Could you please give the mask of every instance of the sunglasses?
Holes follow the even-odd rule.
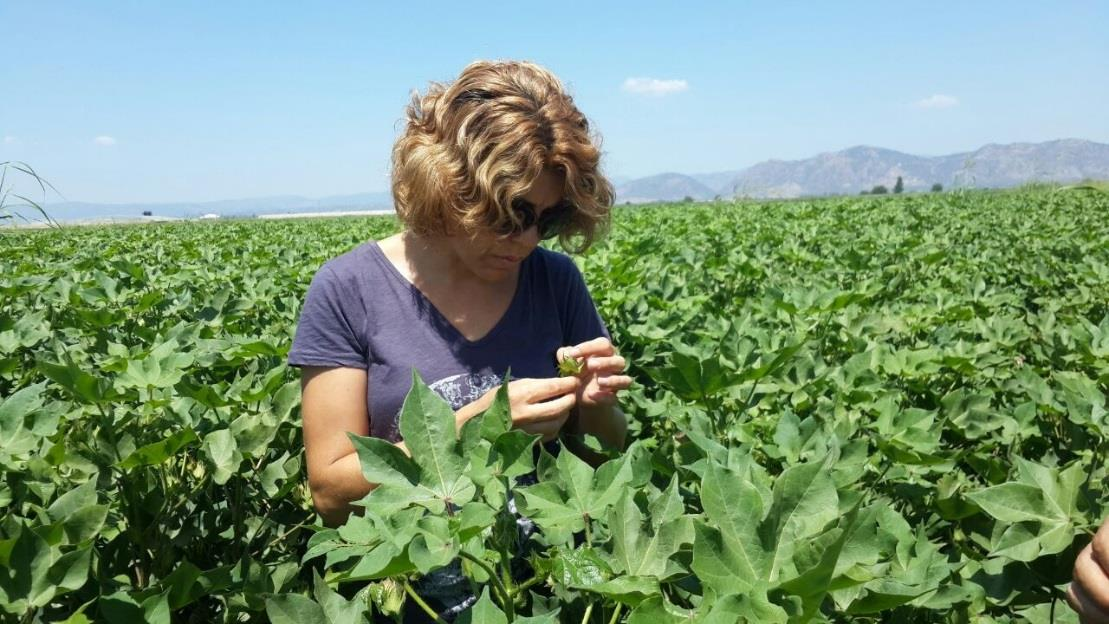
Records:
[[[547,240],[559,235],[569,224],[575,209],[573,205],[565,201],[545,211],[537,218],[534,206],[529,202],[521,198],[517,198],[512,201],[512,208],[518,219],[518,223],[510,221],[499,225],[494,228],[497,234],[504,236],[511,236],[528,231],[534,224],[537,228],[540,240]]]

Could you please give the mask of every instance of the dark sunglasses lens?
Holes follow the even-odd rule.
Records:
[[[517,234],[527,230],[537,221],[533,207],[526,201],[518,198],[513,200],[512,204],[512,208],[519,222],[505,222],[498,230],[500,234],[506,235]]]
[[[545,240],[553,238],[561,233],[568,223],[573,212],[573,208],[568,206],[560,206],[549,210],[542,215],[539,219],[538,227],[540,239]]]

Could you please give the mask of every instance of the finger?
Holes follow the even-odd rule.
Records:
[[[541,422],[524,425],[516,425],[517,429],[533,435],[540,435],[545,442],[557,436],[562,427],[562,423],[556,422]]]
[[[575,392],[580,388],[581,380],[575,376],[568,377],[558,377],[543,379],[528,380],[527,388],[525,396],[528,403],[536,403]]]
[[[1107,517],[1095,535],[1089,546],[1090,546],[1092,559],[1098,564],[1104,573],[1109,577],[1109,517]]]
[[[1075,563],[1074,572],[1074,585],[1079,585],[1085,597],[1102,612],[1109,613],[1109,579],[1098,563],[1092,559],[1092,546],[1087,546],[1080,553]]]
[[[540,435],[544,441],[548,441],[558,436],[562,429],[565,423],[564,421],[545,421],[547,422],[536,423],[519,428],[527,433],[535,435]]]
[[[620,375],[610,375],[606,376],[598,376],[596,379],[598,388],[613,392],[621,390],[627,389],[632,385],[633,381],[630,376]]]
[[[617,373],[623,371],[626,365],[625,357],[617,355],[611,356],[597,356],[591,357],[586,360],[585,369],[590,372],[601,373]]]
[[[524,413],[522,417],[529,420],[551,420],[561,418],[565,419],[568,415],[570,409],[577,403],[577,397],[575,393],[571,393],[555,399],[531,405]]]
[[[600,337],[576,345],[577,353],[577,357],[608,356],[615,355],[616,351],[610,340],[604,337]]]
[[[1109,615],[1095,604],[1078,582],[1072,582],[1069,587],[1067,593],[1067,601],[1071,608],[1079,614],[1084,624],[1103,624],[1109,622]]]
[[[616,403],[617,397],[615,393],[607,391],[593,391],[587,398],[589,402],[599,405],[611,405]]]

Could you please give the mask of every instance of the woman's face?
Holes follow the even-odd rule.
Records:
[[[537,226],[533,226],[522,232],[507,236],[488,231],[483,231],[473,236],[455,236],[448,239],[453,252],[468,270],[483,281],[498,282],[515,278],[520,263],[540,244]],[[559,172],[547,169],[541,174],[523,198],[535,207],[536,218],[563,200],[563,177]]]

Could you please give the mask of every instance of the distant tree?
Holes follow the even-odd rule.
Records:
[[[943,185],[939,183],[934,183],[931,188],[931,192],[936,193],[942,192],[943,190]]]
[[[682,202],[685,203],[693,203],[695,199],[691,196],[687,195],[683,197]]]
[[[629,200],[627,200],[626,202],[625,200],[625,205],[630,205],[633,203]]]
[[[152,216],[152,211],[146,210],[148,211],[143,211],[142,214],[144,216]]]
[[[870,191],[865,189],[861,191],[860,190],[860,195],[866,195],[870,194]]]
[[[876,185],[871,189],[870,194],[876,194],[874,195],[883,194],[888,194],[888,189],[883,185]]]
[[[714,202],[718,202],[721,201],[722,197],[720,194],[718,194],[714,196],[713,200]]]
[[[898,176],[895,184],[893,190],[893,194],[899,194],[903,192],[904,188],[902,177]]]

